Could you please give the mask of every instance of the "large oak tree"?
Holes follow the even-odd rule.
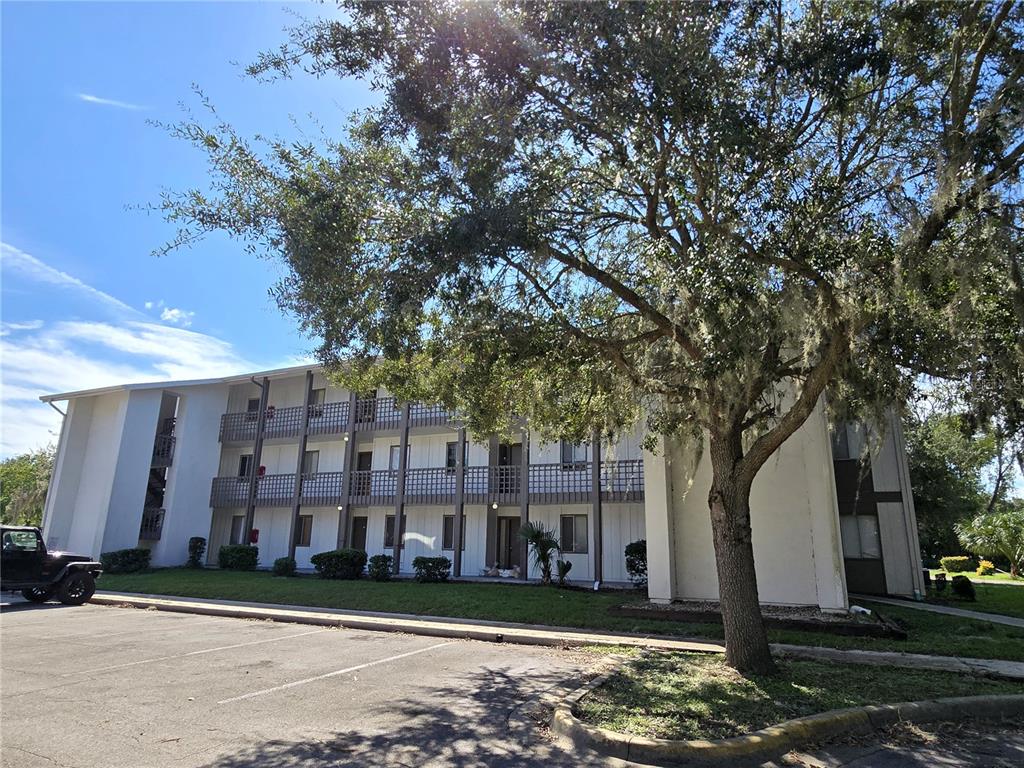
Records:
[[[834,402],[867,405],[903,396],[918,369],[953,369],[962,346],[949,342],[960,289],[998,266],[1024,149],[1021,129],[1022,11],[1012,3],[808,2],[749,1],[697,3],[352,3],[341,17],[302,23],[279,50],[262,55],[250,73],[273,78],[301,68],[319,75],[367,78],[380,91],[381,106],[356,115],[345,133],[301,141],[245,139],[224,122],[189,119],[171,129],[210,154],[210,188],[166,196],[164,211],[181,229],[171,248],[222,229],[289,266],[276,295],[322,343],[319,357],[337,370],[345,363],[405,397],[438,396],[482,431],[506,428],[514,412],[542,434],[580,436],[642,422],[648,434],[704,441],[712,470],[709,504],[729,664],[750,673],[773,669],[759,607],[751,537],[750,488],[759,469],[808,417],[831,385]]]

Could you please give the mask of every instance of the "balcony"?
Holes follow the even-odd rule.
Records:
[[[140,526],[139,539],[149,541],[157,541],[161,538],[162,528],[164,518],[165,510],[158,508],[148,508],[144,510],[142,520]]]
[[[175,443],[175,436],[167,434],[159,434],[155,437],[151,463],[151,468],[165,468],[172,466]]]
[[[355,429],[365,431],[379,431],[398,428],[401,424],[402,407],[394,397],[357,399],[355,406]],[[309,406],[309,435],[339,435],[347,431],[349,419],[349,403],[345,401]],[[303,425],[303,406],[281,408],[272,406],[267,409],[263,436],[268,439],[300,436]],[[223,443],[255,441],[259,414],[256,410],[222,414],[219,439]],[[452,422],[452,414],[441,406],[418,403],[410,405],[410,427],[443,426]]]
[[[304,505],[329,506],[344,504],[361,506],[394,504],[399,473],[392,470],[361,470],[352,472],[348,489],[342,472],[321,472],[302,476],[300,503]],[[592,462],[581,462],[569,464],[536,464],[529,467],[529,497],[531,503],[586,503],[591,501]],[[465,468],[464,499],[467,504],[518,504],[520,499],[521,468],[517,466],[478,466]],[[457,475],[454,467],[408,469],[406,473],[404,501],[409,504],[454,504]],[[642,501],[644,497],[642,460],[602,462],[600,481],[602,501]],[[263,475],[257,479],[256,507],[288,507],[293,501],[295,474]],[[246,507],[248,497],[249,476],[213,478],[210,501],[211,507]]]

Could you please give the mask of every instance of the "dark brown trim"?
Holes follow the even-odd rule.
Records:
[[[407,470],[409,437],[410,409],[409,403],[402,404],[399,429],[400,433],[398,474],[396,479],[395,492],[395,513],[396,527],[393,551],[393,572],[397,575],[400,571],[401,552],[403,541],[403,527],[400,522],[404,520],[405,475]]]
[[[454,522],[453,537],[454,541],[453,564],[453,574],[456,578],[462,576],[462,550],[464,546],[463,533],[464,520],[465,474],[466,432],[464,427],[459,427],[457,431],[456,448]]]
[[[520,528],[524,527],[529,521],[529,458],[530,436],[528,430],[521,429],[521,450],[520,483],[519,493],[520,497]],[[520,545],[520,570],[522,579],[527,580],[529,571],[529,554],[527,541],[521,538]]]
[[[288,536],[288,557],[294,559],[296,547],[296,536],[300,514],[303,477],[304,457],[308,443],[310,411],[312,402],[313,380],[313,370],[307,370],[305,378],[305,387],[301,428],[299,437],[298,452],[294,486],[291,504],[292,509],[290,530]]]
[[[256,434],[254,442],[252,466],[249,482],[244,528],[244,544],[251,544],[251,533],[253,529],[259,471],[261,465],[264,436],[270,389],[270,382],[268,377],[264,377],[261,383],[256,383],[261,389],[259,413],[257,417]]]
[[[352,471],[354,467],[354,458],[356,454],[356,408],[357,396],[354,391],[350,391],[349,396],[348,414],[342,460],[343,482],[343,497],[339,503],[339,524],[337,545],[339,549],[344,548],[349,539],[349,531],[351,514],[352,480]]]
[[[595,584],[599,584],[603,579],[603,565],[602,561],[603,553],[602,525],[601,462],[601,434],[600,430],[595,430],[592,439],[592,467],[591,490],[594,538],[593,554],[593,575]]]

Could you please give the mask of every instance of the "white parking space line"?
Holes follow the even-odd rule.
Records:
[[[307,632],[240,643],[212,648],[153,658],[68,673],[63,674],[62,677],[66,677],[103,672],[151,663],[206,654],[250,646],[297,638],[329,631],[329,627]]]
[[[453,641],[449,641],[412,651],[315,676],[256,691],[219,701],[218,704],[226,704],[256,697],[337,676],[361,670],[370,667],[409,657],[447,646],[457,644]]]

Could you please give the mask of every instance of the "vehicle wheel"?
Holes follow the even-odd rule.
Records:
[[[57,591],[57,596],[61,603],[68,605],[81,605],[90,599],[95,591],[95,580],[91,573],[82,571],[70,574],[61,583]]]
[[[52,587],[38,587],[21,590],[21,593],[24,598],[35,603],[43,603],[53,597],[54,591]]]

